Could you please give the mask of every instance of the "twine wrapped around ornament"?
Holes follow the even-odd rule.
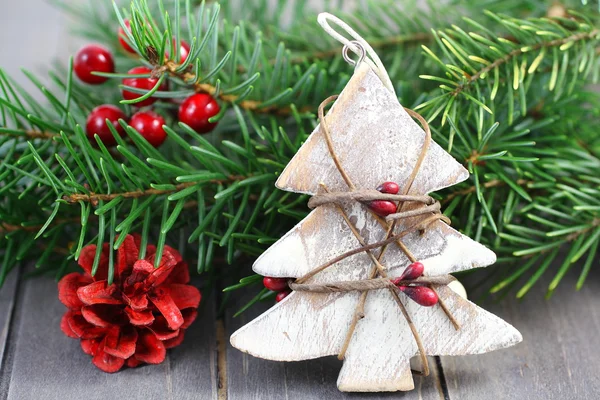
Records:
[[[325,138],[329,152],[336,167],[349,188],[350,192],[329,192],[325,185],[321,184],[323,192],[312,197],[307,205],[311,208],[329,204],[335,205],[362,246],[345,253],[331,260],[292,282],[288,283],[292,290],[319,293],[326,293],[358,291],[362,292],[342,348],[338,356],[340,360],[344,358],[357,324],[364,316],[364,307],[368,291],[385,289],[389,290],[400,309],[410,328],[418,348],[424,371],[412,371],[418,374],[429,375],[429,367],[425,350],[418,332],[398,294],[399,290],[397,286],[387,275],[385,267],[380,262],[389,244],[396,243],[412,263],[418,261],[401,240],[404,236],[416,231],[425,231],[433,222],[440,221],[450,224],[449,218],[442,214],[440,203],[429,196],[417,196],[408,194],[419,171],[431,142],[431,131],[426,120],[416,112],[405,108],[408,114],[419,121],[425,130],[426,136],[419,156],[402,194],[385,194],[372,189],[358,190],[341,164],[334,148],[324,115],[325,107],[337,99],[337,95],[328,98],[319,105],[318,113],[320,128]],[[398,202],[397,211],[384,219],[373,213],[373,215],[387,231],[385,239],[374,244],[367,244],[351,221],[341,204],[354,201],[369,202],[376,200],[384,200]],[[308,279],[346,258],[364,252],[373,260],[374,266],[367,279],[355,281],[347,281],[322,284],[305,283]],[[429,287],[435,292],[434,286],[446,285],[455,279],[449,275],[435,277],[423,277],[412,280],[401,281],[396,283],[403,286],[416,285]],[[393,233],[399,220],[419,216],[426,216],[398,233]],[[460,329],[460,325],[449,311],[441,297],[438,296],[438,303],[456,329]],[[407,211],[401,211],[406,203],[420,203],[424,206]],[[381,247],[380,255],[376,258],[371,251]]]
[[[425,285],[447,285],[456,279],[450,275],[445,275],[434,277],[422,277],[411,280],[402,280],[395,283],[391,279],[382,278],[352,281],[343,281],[324,284],[301,284],[290,282],[289,287],[295,291],[301,291],[321,293],[331,293],[357,291],[366,291],[390,288],[394,288],[398,286],[407,286],[412,284]]]

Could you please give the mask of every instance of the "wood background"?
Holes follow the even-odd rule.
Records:
[[[576,275],[568,275],[550,300],[544,300],[546,282],[542,282],[521,302],[507,298],[501,303],[483,303],[485,307],[519,329],[524,337],[523,343],[509,349],[478,356],[431,358],[432,376],[417,379],[414,392],[383,394],[344,394],[337,391],[335,384],[341,363],[333,357],[294,363],[281,363],[258,360],[229,347],[228,338],[231,333],[267,308],[269,304],[259,305],[236,319],[231,316],[247,298],[238,293],[238,304],[232,305],[224,320],[216,321],[215,302],[210,298],[204,298],[200,317],[188,332],[182,345],[170,351],[165,364],[125,370],[117,374],[106,374],[93,367],[89,356],[83,354],[77,341],[66,337],[60,331],[59,324],[64,308],[57,298],[56,282],[49,278],[22,279],[19,273],[13,272],[0,292],[0,399],[86,400],[127,399],[380,399],[461,399],[465,400],[500,399],[600,399],[600,271],[596,267],[581,292],[574,292]],[[78,46],[68,35],[65,17],[43,0],[21,0],[4,7],[0,16],[0,65],[16,77],[21,65],[39,73],[57,56],[64,59]]]

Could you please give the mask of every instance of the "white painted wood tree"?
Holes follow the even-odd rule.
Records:
[[[362,62],[325,118],[335,151],[357,190],[375,188],[384,181],[395,181],[402,187],[406,184],[424,145],[426,134],[412,119],[370,66]],[[230,340],[233,346],[256,357],[281,361],[303,360],[340,354],[361,294],[357,292],[328,293],[292,292],[287,298],[233,334]],[[388,289],[368,291],[362,319],[357,324],[346,352],[337,387],[343,391],[392,391],[413,389],[414,385],[409,360],[418,354],[418,348],[407,322]],[[364,204],[352,201],[341,205],[327,204],[318,207],[260,257],[253,266],[255,272],[265,276],[299,278],[339,255],[362,246],[341,213],[342,208],[367,244],[385,240],[387,231]],[[426,355],[460,355],[484,353],[521,342],[521,334],[509,324],[459,296],[445,285],[436,288],[440,298],[461,326],[456,329],[440,306],[424,307],[398,294],[419,333]],[[438,219],[423,232],[413,232],[402,238],[403,243],[425,266],[424,276],[436,276],[489,265],[495,262],[494,253],[448,226]],[[323,186],[332,192],[346,192],[350,190],[333,162],[322,129],[318,126],[278,179],[277,187],[284,190],[313,195],[323,192]],[[431,143],[410,189],[410,195],[424,195],[468,179],[468,172],[437,144]],[[368,279],[374,262],[364,251],[345,259],[311,277],[307,283],[326,283]],[[381,260],[389,278],[398,277],[411,262],[398,246],[390,245]],[[401,231],[420,217],[398,220],[397,231]]]

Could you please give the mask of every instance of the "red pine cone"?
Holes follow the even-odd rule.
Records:
[[[116,255],[114,284],[107,285],[108,265],[110,247],[105,242],[96,275],[91,275],[96,246],[90,245],[83,248],[78,262],[85,273],[71,273],[62,278],[58,285],[59,299],[69,309],[62,318],[61,329],[69,337],[80,339],[83,351],[93,357],[93,364],[105,372],[116,372],[124,366],[134,367],[143,363],[158,364],[164,361],[167,349],[182,344],[185,331],[196,317],[201,295],[198,289],[188,284],[190,280],[188,267],[177,250],[165,245],[159,268],[154,268],[156,247],[148,244],[145,259],[138,259],[140,238],[128,235]]]

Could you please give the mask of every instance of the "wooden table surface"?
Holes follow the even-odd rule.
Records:
[[[233,304],[223,320],[216,320],[216,302],[210,297],[203,300],[200,317],[189,330],[182,345],[169,351],[167,359],[162,365],[127,369],[112,375],[101,372],[92,365],[90,357],[82,353],[78,342],[63,335],[58,324],[66,308],[57,300],[56,282],[48,278],[19,279],[19,273],[13,273],[0,292],[0,399],[101,400],[117,398],[134,399],[361,399],[461,399],[468,400],[497,399],[600,399],[600,274],[595,272],[580,292],[574,292],[575,276],[568,276],[550,300],[544,300],[544,286],[540,285],[523,301],[507,299],[500,303],[486,302],[485,307],[514,325],[523,333],[524,341],[515,347],[487,354],[462,357],[431,357],[432,373],[429,377],[415,377],[416,388],[412,393],[346,394],[337,391],[336,380],[341,364],[335,357],[300,362],[282,363],[260,360],[241,353],[229,345],[228,336],[246,322],[268,308],[270,304],[260,304],[237,319],[231,315],[247,298],[240,294],[238,304]]]
[[[267,308],[268,304],[260,305],[236,319],[228,311],[224,320],[216,320],[216,303],[212,298],[204,299],[200,317],[189,330],[182,345],[169,351],[167,359],[162,365],[128,369],[112,375],[101,372],[92,365],[90,357],[82,353],[78,342],[63,335],[58,326],[65,307],[57,300],[56,282],[49,278],[21,279],[20,273],[12,273],[0,293],[0,399],[20,400],[39,399],[47,400],[166,399],[389,399],[519,399],[600,399],[600,270],[595,268],[581,292],[574,292],[575,276],[567,276],[551,300],[544,300],[545,286],[542,281],[523,302],[507,298],[501,303],[486,303],[485,307],[514,325],[523,333],[524,342],[512,348],[478,356],[431,358],[432,376],[415,378],[416,390],[405,393],[373,394],[344,394],[337,391],[336,380],[341,363],[333,357],[302,362],[280,363],[259,360],[241,353],[229,345],[228,337],[236,329]],[[56,56],[67,56],[74,46],[65,29],[65,17],[41,0],[14,1],[0,13],[0,65],[15,75],[21,65],[37,71]],[[239,294],[239,305],[245,297]],[[19,38],[14,34],[19,28]]]

